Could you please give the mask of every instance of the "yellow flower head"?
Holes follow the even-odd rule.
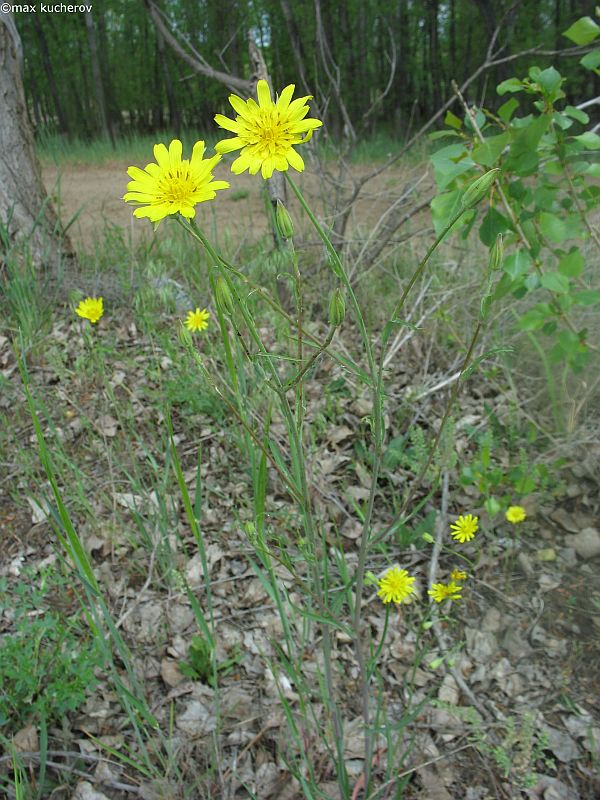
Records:
[[[508,522],[515,524],[518,524],[526,519],[526,514],[525,509],[521,506],[516,505],[514,506],[510,506],[507,510],[505,516]]]
[[[437,584],[432,584],[432,588],[427,592],[436,602],[440,603],[448,599],[453,600],[457,600],[461,599],[461,587],[453,581],[446,584],[441,583]]]
[[[103,316],[103,297],[95,298],[87,297],[86,299],[81,301],[75,310],[78,315],[94,324]]]
[[[264,179],[270,178],[274,170],[286,171],[290,164],[298,173],[304,170],[303,158],[292,148],[309,140],[314,130],[322,125],[321,121],[313,118],[305,119],[309,109],[305,102],[312,97],[307,96],[291,100],[295,88],[293,84],[285,87],[275,102],[271,98],[269,86],[265,80],[259,80],[257,86],[258,105],[253,98],[246,101],[235,95],[229,96],[229,102],[237,113],[235,121],[217,113],[215,120],[219,126],[234,133],[235,137],[223,140],[216,144],[215,149],[218,153],[224,154],[240,149],[241,153],[231,166],[232,173],[239,174],[247,170],[254,175],[260,170]]]
[[[406,570],[393,567],[386,572],[378,582],[379,588],[378,595],[382,600],[384,604],[392,602],[399,604],[406,600],[409,596],[415,592],[414,586],[415,578],[408,575]]]
[[[467,573],[456,568],[452,570],[450,577],[451,581],[456,582],[461,582],[467,579]]]
[[[208,320],[210,315],[206,308],[202,310],[196,307],[195,311],[190,311],[187,316],[185,323],[188,330],[193,332],[205,330],[208,326]]]
[[[127,185],[128,191],[123,197],[124,201],[141,205],[133,211],[136,217],[147,217],[153,222],[157,222],[169,215],[180,213],[184,217],[191,218],[195,217],[195,206],[199,203],[216,198],[216,190],[228,188],[230,183],[213,179],[212,170],[221,158],[220,154],[204,160],[205,145],[203,141],[196,142],[193,148],[191,160],[182,159],[182,142],[174,138],[168,148],[163,144],[155,144],[154,153],[157,163],[149,163],[144,170],[134,166],[129,167],[127,171],[132,180]]]
[[[478,529],[478,517],[469,514],[465,516],[460,515],[456,521],[450,526],[452,537],[461,543],[467,542],[473,539]]]

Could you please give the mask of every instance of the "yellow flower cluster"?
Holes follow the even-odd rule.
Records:
[[[154,224],[170,215],[180,215],[189,219],[195,218],[195,208],[198,204],[216,198],[216,191],[230,187],[227,181],[215,180],[212,171],[224,154],[237,150],[242,151],[230,168],[235,175],[247,171],[251,174],[261,173],[264,179],[270,178],[274,171],[287,171],[290,166],[298,172],[304,171],[304,161],[293,147],[309,141],[314,130],[323,124],[319,119],[307,118],[309,95],[292,100],[295,85],[287,85],[274,102],[267,81],[259,80],[257,86],[257,103],[253,98],[246,100],[231,94],[229,101],[237,115],[233,120],[221,114],[215,115],[215,120],[220,127],[236,135],[220,141],[214,146],[217,154],[205,159],[205,142],[195,142],[190,160],[182,158],[182,142],[177,139],[172,140],[168,148],[163,144],[156,144],[154,148],[155,163],[150,163],[143,169],[132,165],[127,171],[131,179],[123,199],[138,206],[134,211],[134,217],[148,217]]]

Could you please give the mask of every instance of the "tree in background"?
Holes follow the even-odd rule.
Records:
[[[499,27],[496,50],[506,59],[522,51],[529,51],[513,68],[518,72],[530,66],[532,50],[540,67],[550,66],[550,50],[562,48],[561,31],[590,8],[584,0],[547,0],[516,4],[507,0],[374,0],[256,0],[246,4],[231,0],[158,0],[154,4],[168,29],[194,58],[202,57],[214,70],[248,80],[254,71],[246,48],[250,33],[263,52],[268,73],[277,87],[294,81],[303,92],[314,95],[319,112],[335,138],[363,129],[369,134],[382,127],[402,139],[452,96],[451,80],[461,84],[483,64],[491,38]],[[105,0],[89,14],[36,15],[23,12],[15,17],[24,43],[26,92],[31,115],[38,127],[81,139],[125,131],[142,132],[186,128],[201,132],[211,128],[215,108],[226,109],[227,88],[207,74],[200,75],[169,46],[141,2]],[[497,62],[470,86],[468,101],[496,103],[493,87],[507,76],[506,66]],[[600,93],[598,75],[581,75],[574,60],[561,63],[561,72],[569,79],[574,102]]]

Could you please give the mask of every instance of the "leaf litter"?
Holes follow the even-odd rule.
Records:
[[[109,477],[92,439],[97,433],[126,448],[129,420],[135,419],[145,442],[128,453],[131,467],[149,452],[154,460],[163,458],[148,395],[156,349],[130,321],[120,326],[116,344],[137,355],[118,363],[109,380],[114,391],[126,388],[127,415],[92,389],[93,377],[75,374],[69,379],[68,396],[77,398],[77,410],[66,400],[59,370],[43,360],[30,366],[33,387],[39,387],[60,428],[73,431],[60,444],[96,486],[93,525],[83,506],[77,509],[83,538],[134,656],[160,726],[172,732],[172,746],[193,781],[195,759],[209,761],[216,737],[229,797],[246,797],[246,786],[259,798],[300,798],[302,791],[285,766],[287,731],[279,693],[298,711],[298,694],[288,677],[274,674],[271,666],[282,627],[270,599],[252,567],[251,552],[241,526],[247,516],[245,476],[224,428],[174,408],[174,421],[187,484],[195,483],[197,441],[207,443],[201,471],[204,486],[202,528],[218,626],[217,661],[229,664],[219,677],[220,713],[216,713],[214,687],[188,677],[184,668],[197,627],[186,591],[176,580],[178,572],[200,600],[205,589],[202,565],[175,491],[151,488],[152,472],[144,473],[144,492],[127,490],[121,478]],[[566,496],[532,514],[527,535],[513,548],[510,537],[482,554],[463,605],[452,609],[459,622],[451,637],[465,645],[454,654],[455,667],[485,707],[489,720],[479,718],[446,666],[431,666],[443,654],[432,642],[430,657],[413,669],[416,647],[415,632],[399,617],[381,659],[390,720],[399,720],[406,706],[435,697],[419,711],[405,733],[412,741],[404,771],[410,772],[407,798],[517,797],[581,800],[598,796],[593,767],[600,757],[599,646],[600,583],[593,561],[598,555],[598,488],[593,475],[574,476],[565,468]],[[27,569],[38,575],[56,556],[42,476],[28,444],[29,474],[16,448],[30,424],[18,403],[23,397],[5,337],[1,337],[0,360],[8,389],[1,405],[13,413],[15,450],[7,469],[13,491],[28,492],[22,505],[0,495],[0,526],[5,544],[0,561],[0,577],[14,584]],[[109,681],[104,678],[80,710],[49,734],[52,749],[97,757],[96,767],[86,761],[86,780],[74,774],[74,797],[90,800],[131,796],[121,785],[135,786],[140,797],[179,797],[183,787],[172,782],[141,784],[123,762],[103,760],[103,745],[119,750],[134,743]],[[352,505],[366,499],[368,472],[355,453],[369,406],[358,397],[338,396],[338,425],[327,426],[316,441],[312,464],[317,507],[339,525],[349,560],[360,532]],[[343,668],[341,694],[345,698],[346,762],[349,774],[358,782],[363,769],[364,738],[355,698],[357,667],[348,636],[337,630],[332,659]],[[325,796],[339,797],[327,755],[315,738],[312,745]],[[81,343],[62,322],[53,328],[48,347],[63,348],[74,362]],[[35,721],[14,734],[15,749],[30,753],[39,747]],[[380,632],[385,612],[374,597],[367,601],[366,622]],[[411,545],[394,553],[425,569],[427,553]],[[478,423],[479,400],[466,398],[463,427]],[[453,493],[453,506],[471,509],[472,500],[467,486]],[[324,408],[324,384],[306,418],[310,424]],[[313,650],[305,660],[305,676],[316,679],[318,659]],[[284,514],[287,502],[273,480],[272,506]],[[295,577],[282,565],[277,571],[293,598]],[[523,713],[533,715],[535,734],[527,739]],[[71,768],[74,757],[55,757],[56,770]],[[400,422],[389,419],[389,438],[404,434]],[[510,754],[511,767],[494,755],[494,747]],[[407,373],[404,369],[391,391],[402,392]],[[10,635],[11,619],[0,616],[0,631]],[[315,719],[323,719],[324,710],[317,701],[310,710]],[[153,554],[156,579],[144,585]],[[466,459],[470,445],[459,437],[460,458]],[[320,377],[328,383],[338,368],[325,370]],[[58,429],[47,423],[45,432],[51,442]],[[543,775],[532,785],[525,778],[536,770]],[[172,368],[165,353],[159,362],[162,371]],[[389,513],[384,502],[378,522],[383,523]],[[287,526],[295,527],[293,513],[288,510]],[[400,465],[394,478],[411,473]],[[425,399],[429,409],[436,397]]]

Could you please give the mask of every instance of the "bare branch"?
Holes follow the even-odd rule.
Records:
[[[171,48],[196,72],[221,83],[233,90],[246,94],[251,94],[254,87],[253,82],[213,68],[204,58],[190,55],[171,32],[163,19],[159,9],[152,0],[143,0],[144,4],[149,12],[155,25]]]

